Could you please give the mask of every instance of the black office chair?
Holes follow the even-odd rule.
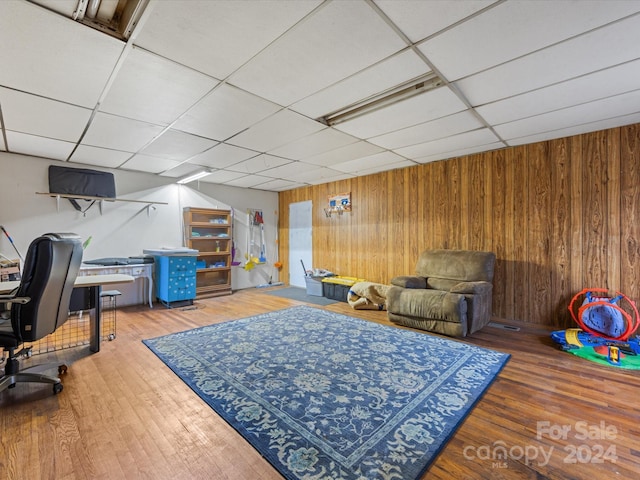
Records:
[[[17,382],[33,382],[53,384],[54,394],[59,393],[63,387],[59,377],[42,374],[53,365],[37,365],[20,371],[18,357],[25,352],[25,348],[15,352],[25,342],[36,341],[52,333],[68,319],[71,293],[82,261],[83,250],[80,237],[74,234],[64,233],[49,233],[37,238],[30,244],[24,264],[21,281],[15,293],[10,295],[0,295],[0,302],[11,302],[10,320],[0,325],[0,346],[9,354],[6,362],[5,373],[0,379],[0,391],[14,387]]]

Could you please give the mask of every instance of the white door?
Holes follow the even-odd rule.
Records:
[[[306,287],[306,283],[304,277],[305,274],[302,263],[306,269],[312,269],[312,200],[303,202],[293,203],[289,205],[289,283],[291,286]]]

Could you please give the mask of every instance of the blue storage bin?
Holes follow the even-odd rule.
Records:
[[[172,302],[188,300],[193,300],[196,295],[196,265],[197,261],[195,256],[156,256],[156,296],[162,303],[169,304]]]

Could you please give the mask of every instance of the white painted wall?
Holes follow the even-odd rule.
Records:
[[[84,254],[85,259],[108,257],[128,257],[142,254],[144,248],[183,246],[182,221],[182,208],[187,207],[218,208],[233,208],[237,214],[234,234],[239,251],[235,258],[243,264],[232,268],[232,286],[234,290],[254,287],[272,280],[278,282],[278,271],[273,266],[276,256],[276,240],[278,193],[217,185],[204,182],[194,182],[186,186],[174,184],[174,179],[138,172],[121,171],[0,152],[0,224],[6,228],[23,257],[31,241],[39,235],[49,232],[73,232],[85,239],[92,238]],[[60,200],[60,208],[57,212],[55,199],[35,194],[48,191],[48,168],[50,164],[109,171],[115,175],[117,198],[167,202],[169,205],[158,205],[148,213],[145,204],[122,202],[104,202],[102,216],[96,204],[83,215],[66,200]],[[249,271],[243,270],[247,228],[247,208],[263,209],[268,262]],[[118,300],[119,305],[144,303],[143,283],[139,280],[135,285],[118,287],[124,294]],[[2,234],[0,241],[0,253],[11,258],[16,258],[15,252],[7,238]],[[84,209],[86,202],[79,201]]]
[[[313,268],[312,233],[312,201],[303,201],[289,204],[289,263],[292,267],[289,272],[289,285],[306,288],[306,275],[305,270]]]

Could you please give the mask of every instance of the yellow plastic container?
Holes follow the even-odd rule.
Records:
[[[327,277],[322,280],[323,283],[329,283],[350,286],[354,285],[356,283],[365,281],[366,280],[354,277],[340,276],[335,276],[331,277]]]
[[[351,286],[365,280],[354,277],[335,276],[333,277],[327,277],[322,280],[322,291],[324,297],[344,302],[347,302],[347,297]]]

